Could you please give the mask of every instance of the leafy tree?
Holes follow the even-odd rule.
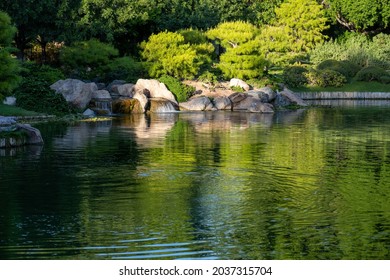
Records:
[[[326,23],[327,19],[324,14],[323,8],[314,0],[288,0],[275,9],[276,17],[276,21],[275,25],[268,26],[262,29],[260,37],[262,44],[261,49],[267,59],[278,65],[288,64],[300,59],[308,51],[323,41],[325,37],[322,33],[327,27]]]
[[[142,51],[141,56],[150,64],[149,73],[152,77],[159,77],[163,75],[169,75],[178,78],[186,78],[191,79],[198,75],[202,67],[203,66],[211,62],[211,55],[214,50],[213,46],[209,43],[202,43],[201,41],[197,44],[187,41],[183,35],[178,32],[171,32],[165,31],[150,36],[147,42],[143,42],[141,45]],[[182,33],[188,37],[188,32],[186,33]]]
[[[6,94],[10,93],[13,88],[18,84],[19,80],[18,74],[19,70],[19,66],[17,60],[10,55],[9,49],[14,35],[17,29],[11,25],[11,20],[9,16],[5,13],[0,11],[0,94]]]
[[[98,79],[103,77],[109,66],[112,59],[118,56],[118,51],[112,45],[100,42],[96,39],[92,39],[87,41],[76,42],[71,46],[63,48],[60,55],[60,59],[67,73],[79,78],[86,79]]]
[[[207,36],[221,46],[222,48],[219,52],[223,52],[220,56],[220,60],[217,67],[220,68],[225,78],[233,78],[250,79],[260,77],[262,76],[264,67],[266,62],[260,52],[259,45],[261,44],[256,40],[256,36],[259,34],[260,30],[253,24],[241,21],[234,22],[225,22],[220,24],[215,28],[207,31]]]
[[[344,27],[351,31],[379,33],[389,27],[390,21],[390,0],[378,0],[374,1],[370,0],[326,0],[325,2],[329,8],[333,17]]]

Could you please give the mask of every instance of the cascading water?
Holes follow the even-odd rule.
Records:
[[[168,113],[177,112],[178,110],[177,105],[169,100],[157,98],[154,98],[150,99],[150,112],[159,113]]]
[[[101,115],[111,115],[112,113],[112,100],[110,99],[100,99],[94,101],[95,108],[94,108],[97,113]]]

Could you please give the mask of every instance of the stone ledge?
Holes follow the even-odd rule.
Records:
[[[312,100],[333,99],[386,99],[390,99],[390,92],[295,92],[293,93],[305,100]]]

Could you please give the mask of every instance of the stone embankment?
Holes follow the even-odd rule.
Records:
[[[342,99],[390,99],[390,92],[294,92],[294,94],[298,96],[304,100],[321,100]]]

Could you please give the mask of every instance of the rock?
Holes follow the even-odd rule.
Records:
[[[219,110],[232,110],[232,103],[230,99],[228,97],[224,96],[222,96],[214,98],[213,103],[214,107]]]
[[[124,98],[122,99],[118,99],[114,101],[113,102],[113,113],[118,114],[124,114],[139,113],[143,113],[145,109],[142,106],[139,100],[138,99]]]
[[[106,85],[103,83],[96,83],[96,84],[98,88],[98,90],[101,90],[106,89]]]
[[[92,93],[92,99],[111,99],[111,97],[110,93],[106,90],[97,90]]]
[[[122,80],[115,80],[113,81],[107,86],[107,90],[110,92],[114,92],[115,89],[113,89],[120,85],[126,84],[126,81]]]
[[[271,101],[275,100],[277,94],[272,88],[268,87],[262,87],[264,88],[256,89],[256,90],[264,93],[268,95],[268,98],[269,102],[273,102]]]
[[[232,94],[228,97],[231,101],[234,108],[235,103],[236,104],[237,104],[248,97],[248,95],[243,93],[242,93],[237,92]]]
[[[3,126],[8,126],[16,124],[16,121],[14,117],[8,117],[0,116],[0,127]]]
[[[7,96],[3,102],[3,104],[13,106],[17,105],[16,104],[16,97],[10,96],[8,96],[8,98]]]
[[[268,103],[269,101],[269,95],[267,93],[257,90],[251,90],[244,93],[248,95],[248,96],[259,99],[260,101],[264,103]]]
[[[85,109],[89,103],[92,97],[93,92],[98,90],[96,83],[85,83],[79,80],[73,79],[68,79],[66,80],[60,80],[49,87],[54,90],[58,93],[63,95],[67,102],[79,109]]]
[[[268,113],[272,113],[274,112],[273,107],[271,104],[261,102],[259,98],[255,98],[255,97],[250,96],[238,103],[234,104],[233,109],[233,111],[246,111],[253,112]]]
[[[92,117],[96,116],[95,112],[93,110],[89,109],[88,109],[83,112],[83,116]]]
[[[135,87],[135,92],[140,91],[138,90],[146,89],[149,91],[151,99],[152,98],[163,98],[171,101],[174,103],[178,104],[174,96],[171,91],[169,91],[165,85],[165,84],[161,83],[157,80],[156,80],[139,79],[136,84]]]
[[[302,101],[304,100],[302,99],[296,95],[290,90],[286,88],[284,88],[277,96],[274,103],[275,103],[275,106],[281,107],[291,105],[303,106],[303,107],[307,106],[306,102]]]
[[[152,98],[148,101],[150,101],[150,104],[149,111],[153,113],[164,113],[175,112],[179,110],[179,108],[177,104],[170,101],[170,100],[159,98]]]
[[[215,109],[209,98],[205,96],[198,96],[200,97],[195,97],[190,99],[186,102],[179,103],[179,106],[181,110],[188,111],[209,111]]]
[[[113,93],[115,93],[122,97],[133,97],[134,91],[134,84],[126,83],[128,84],[118,85],[113,88]]]
[[[231,79],[230,82],[229,86],[230,88],[235,87],[239,87],[243,89],[244,91],[248,91],[250,90],[250,86],[245,82],[239,79],[235,78]]]
[[[142,112],[145,112],[148,108],[149,104],[149,100],[147,96],[149,93],[150,92],[146,89],[138,89],[140,90],[136,90],[135,95],[134,93],[133,99],[137,99],[139,101],[141,108]]]
[[[27,135],[27,139],[26,144],[37,144],[42,145],[44,142],[40,132],[38,129],[33,127],[28,124],[16,124],[17,130],[24,131]]]

